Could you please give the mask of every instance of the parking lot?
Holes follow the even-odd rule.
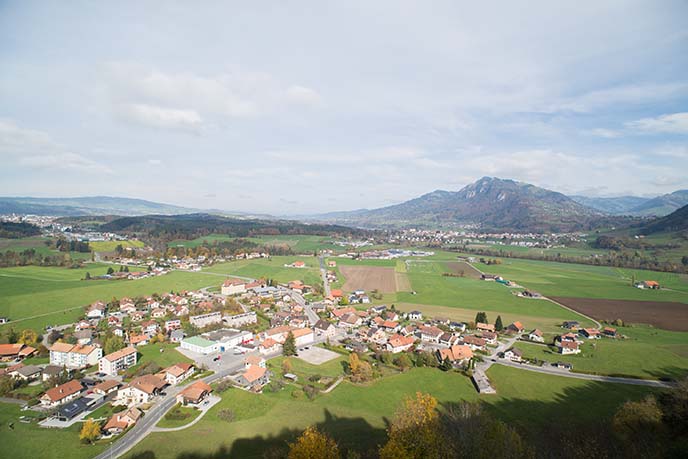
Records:
[[[308,348],[299,349],[298,354],[298,358],[302,359],[308,363],[315,365],[319,365],[339,357],[341,355],[323,348],[312,346],[308,346]]]

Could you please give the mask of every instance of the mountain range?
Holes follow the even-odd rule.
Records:
[[[359,210],[351,212],[337,212],[318,216],[322,220],[354,225],[374,227],[392,227],[415,225],[428,227],[473,224],[478,225],[484,229],[526,231],[566,231],[590,228],[593,222],[604,220],[604,214],[600,211],[587,207],[560,193],[517,181],[488,177],[484,177],[456,192],[438,190],[396,205],[370,210]]]
[[[437,190],[399,204],[375,209],[363,209],[290,218],[306,221],[333,223],[366,228],[393,228],[413,226],[430,228],[475,225],[487,230],[534,232],[589,230],[603,226],[624,226],[630,223],[640,224],[639,220],[624,216],[646,217],[651,216],[664,216],[688,204],[688,189],[652,198],[629,196],[609,198],[571,196],[513,180],[490,177],[484,177],[458,191]],[[120,216],[179,215],[201,213],[270,220],[279,218],[267,215],[196,209],[138,199],[98,196],[94,197],[59,198],[0,197],[0,214],[18,213],[44,215],[79,216],[116,215]]]

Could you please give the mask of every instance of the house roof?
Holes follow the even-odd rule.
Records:
[[[315,328],[319,329],[320,330],[327,330],[328,328],[333,326],[331,323],[326,321],[322,319],[321,319],[315,324]]]
[[[132,347],[126,347],[105,356],[103,358],[111,362],[114,362],[118,360],[131,354],[136,354],[137,350]]]
[[[93,391],[99,390],[97,391],[107,392],[114,388],[118,387],[121,383],[115,380],[105,380],[93,387]]]
[[[81,392],[83,388],[82,384],[77,380],[71,380],[63,384],[50,389],[46,391],[43,397],[47,397],[50,401],[55,402],[62,400],[67,397],[74,394]]]
[[[266,338],[260,345],[261,347],[266,348],[270,348],[278,344],[276,341],[271,338]]]
[[[524,328],[521,322],[520,321],[516,321],[511,324],[511,325],[518,330],[522,330]]]
[[[243,377],[250,383],[252,383],[264,376],[267,370],[265,368],[255,365],[250,365],[244,373],[243,372]]]
[[[560,343],[562,348],[574,349],[578,349],[578,343],[574,341],[563,341]]]
[[[313,330],[309,328],[298,328],[292,331],[294,338],[297,338],[308,335],[313,333]]]
[[[194,366],[189,363],[179,363],[165,369],[165,372],[177,377],[181,376],[190,370]]]
[[[23,376],[28,377],[42,372],[42,371],[41,367],[34,365],[26,365],[16,370],[16,372],[22,375]]]
[[[186,388],[179,394],[184,397],[184,399],[195,401],[199,400],[204,394],[212,392],[212,388],[208,384],[203,381],[197,381]]]
[[[206,339],[199,336],[191,336],[193,337],[188,337],[184,339],[184,343],[185,342],[189,344],[201,347],[209,347],[215,345],[216,343],[212,341]]]
[[[252,365],[258,365],[265,360],[263,357],[254,355],[246,356],[245,363]]]
[[[159,390],[163,388],[166,384],[161,378],[155,375],[144,375],[135,379],[130,382],[129,387],[133,387],[138,389],[148,394],[153,394],[155,390]]]
[[[51,346],[50,351],[58,352],[62,352],[66,353],[71,351],[74,346],[74,345],[67,343],[60,342],[56,342]]]
[[[393,347],[400,347],[410,345],[414,343],[414,338],[410,336],[405,336],[396,334],[389,338],[389,344]]]

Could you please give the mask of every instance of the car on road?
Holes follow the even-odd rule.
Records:
[[[213,362],[217,362],[217,361],[221,360],[221,356],[219,355],[213,358]]]

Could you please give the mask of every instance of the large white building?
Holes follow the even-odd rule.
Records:
[[[102,349],[98,347],[89,345],[74,345],[66,343],[58,343],[53,344],[50,350],[50,364],[62,367],[73,368],[83,368],[97,364],[102,355]]]
[[[244,293],[246,292],[246,282],[238,280],[227,279],[223,284],[220,292],[224,295],[232,295]]]
[[[190,316],[189,319],[190,323],[198,328],[202,328],[212,324],[221,323],[222,321],[222,313],[218,311],[210,313],[193,316]]]
[[[125,370],[137,363],[137,350],[133,347],[127,347],[102,357],[99,361],[99,372],[107,375],[114,376],[120,371]]]
[[[257,316],[255,311],[251,311],[249,312],[232,315],[224,315],[223,320],[227,326],[232,327],[238,327],[244,325],[257,323]]]
[[[183,349],[189,350],[196,353],[205,355],[213,353],[218,351],[219,347],[217,343],[201,337],[199,336],[194,336],[185,338],[181,341],[180,346]]]

